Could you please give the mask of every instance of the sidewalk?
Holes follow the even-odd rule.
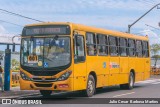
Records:
[[[9,90],[11,91],[6,91],[2,92],[0,89],[0,99],[3,98],[16,98],[16,97],[28,95],[39,94],[39,91],[35,90],[34,91],[32,90],[20,90],[20,87],[13,87]]]
[[[151,78],[160,79],[160,75],[151,75],[150,79]]]

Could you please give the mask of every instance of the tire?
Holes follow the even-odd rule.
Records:
[[[135,80],[134,81],[134,76],[133,72],[130,72],[129,78],[129,82],[126,84],[121,84],[120,87],[122,89],[129,89],[129,90],[133,89]]]
[[[96,88],[95,87],[95,80],[93,76],[91,75],[89,75],[87,83],[87,86],[85,92],[85,96],[88,97],[92,97],[95,93]]]
[[[44,97],[49,97],[52,93],[52,91],[50,90],[40,90],[41,95]]]

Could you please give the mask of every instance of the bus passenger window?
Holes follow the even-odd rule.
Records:
[[[123,38],[120,38],[119,43],[120,41],[120,49],[119,47],[120,51],[120,55],[123,56],[127,56],[127,39]]]
[[[137,40],[136,43],[136,52],[138,57],[142,57],[142,41]]]
[[[88,55],[91,55],[92,56],[97,54],[96,48],[96,44],[95,35],[92,33],[86,33],[86,41],[87,51]]]
[[[128,42],[128,52],[129,56],[135,56],[135,40],[129,39]]]
[[[110,48],[109,46],[110,51],[110,55],[113,56],[118,56],[118,42],[116,37],[110,36],[109,37],[109,44]]]
[[[149,51],[148,42],[147,41],[143,41],[143,56],[145,57],[149,57]]]
[[[98,55],[107,55],[108,53],[108,47],[107,42],[108,44],[107,40],[107,36],[99,34],[97,36],[97,47]]]

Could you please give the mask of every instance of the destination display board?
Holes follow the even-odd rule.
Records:
[[[37,36],[46,35],[56,35],[54,34],[59,35],[69,35],[70,33],[70,27],[67,25],[48,25],[50,26],[46,25],[42,25],[44,26],[34,26],[26,27],[23,29],[22,36],[34,36],[39,35]]]

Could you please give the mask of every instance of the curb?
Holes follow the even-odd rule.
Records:
[[[40,95],[39,93],[35,93],[33,94],[26,94],[13,96],[1,97],[0,98],[0,99],[4,99],[7,98],[5,99],[9,98],[7,99],[17,98],[29,96]]]

